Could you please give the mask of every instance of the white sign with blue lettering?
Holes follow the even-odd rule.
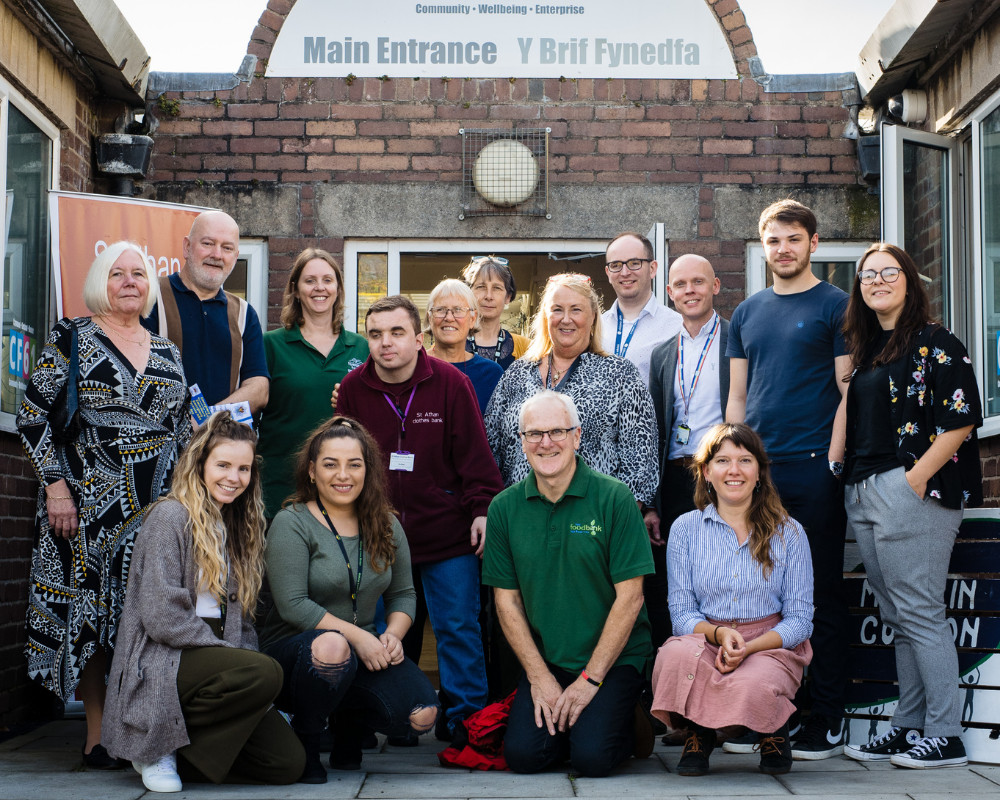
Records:
[[[363,77],[476,77],[714,79],[737,77],[732,54],[718,19],[706,3],[687,0],[626,0],[565,3],[487,3],[459,4],[389,0],[377,3],[358,3],[353,0],[298,0],[284,21],[267,64],[266,77],[344,77],[350,74]]]

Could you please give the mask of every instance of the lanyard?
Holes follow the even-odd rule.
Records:
[[[358,569],[357,582],[355,582],[347,551],[342,539],[328,515],[326,509],[317,496],[316,502],[328,526],[336,539],[346,563],[353,610],[353,624],[358,625],[358,608],[357,595],[360,590],[363,568],[364,549],[363,544],[359,540],[358,555]]]
[[[632,325],[631,329],[623,345],[622,344],[622,339],[624,319],[622,311],[619,306],[617,314],[617,332],[614,353],[616,356],[625,357],[631,341],[641,318],[641,314]]]
[[[690,390],[685,395],[684,366],[684,349],[682,339],[683,331],[678,334],[678,371],[681,396],[685,413],[685,422],[688,418],[690,403],[696,389],[706,358],[709,349],[719,329],[719,318],[717,314],[715,320],[704,345],[697,363]]]
[[[502,348],[506,338],[507,333],[505,329],[501,328],[499,332],[497,341],[492,359],[495,362],[499,362],[502,354]],[[470,335],[467,341],[472,344],[470,351],[481,355],[485,355],[481,352],[482,348],[475,341],[474,335]],[[485,357],[490,358],[487,354]]]
[[[416,385],[412,389],[404,411],[401,413],[389,394],[382,393],[393,412],[401,420],[401,432],[402,438],[405,438],[405,424],[415,393]]]

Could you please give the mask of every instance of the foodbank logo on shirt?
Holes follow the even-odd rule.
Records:
[[[602,526],[596,524],[596,520],[591,520],[589,524],[579,523],[570,523],[570,532],[577,533],[585,533],[594,536],[603,531]]]
[[[348,363],[348,371],[353,370],[362,365],[364,362],[355,358],[351,358]]]

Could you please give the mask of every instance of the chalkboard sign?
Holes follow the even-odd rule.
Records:
[[[1000,509],[971,509],[966,511],[952,555],[945,595],[948,621],[956,643],[959,661],[959,674],[956,678],[963,696],[963,740],[971,761],[1000,764]],[[850,683],[848,689],[847,710],[849,743],[862,743],[888,729],[889,720],[898,700],[898,687],[892,643],[893,630],[881,622],[878,606],[865,578],[864,567],[855,543],[848,541],[845,558],[845,579],[851,616]]]

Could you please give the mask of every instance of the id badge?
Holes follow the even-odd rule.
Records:
[[[690,437],[691,431],[690,427],[686,423],[682,423],[677,426],[675,441],[681,445],[686,445],[688,442]]]
[[[415,457],[413,453],[403,451],[391,452],[389,468],[392,471],[405,471],[412,472],[414,469],[414,461]]]

